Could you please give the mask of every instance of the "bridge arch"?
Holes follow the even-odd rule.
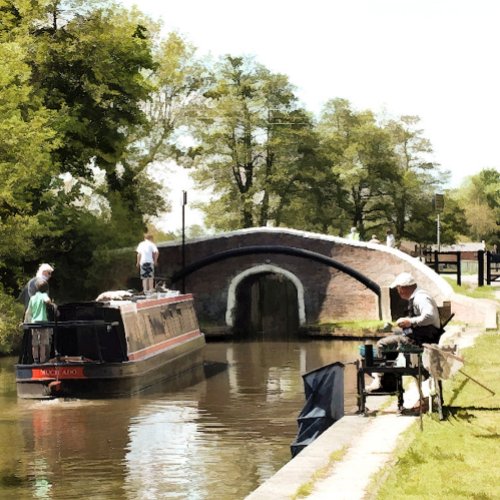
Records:
[[[289,271],[278,266],[268,264],[264,264],[251,267],[241,272],[232,279],[228,288],[227,298],[226,319],[226,325],[231,327],[234,326],[234,311],[236,304],[236,292],[239,284],[251,275],[266,273],[272,273],[281,275],[290,280],[295,286],[297,291],[297,295],[299,319],[299,324],[301,325],[305,324],[306,320],[304,294],[304,286],[298,277]]]
[[[158,272],[172,288],[189,291],[194,294],[197,314],[203,330],[215,334],[235,333],[240,319],[245,320],[249,310],[256,320],[259,310],[257,303],[248,302],[248,297],[262,297],[273,289],[281,295],[278,284],[274,289],[273,279],[286,282],[288,289],[284,286],[289,306],[295,296],[296,290],[300,290],[300,299],[304,304],[299,323],[299,301],[294,304],[297,325],[304,331],[319,324],[341,320],[394,319],[393,296],[389,287],[395,276],[402,271],[412,272],[420,286],[430,291],[438,304],[450,299],[451,287],[422,262],[396,249],[367,242],[353,241],[339,237],[284,228],[249,228],[197,238],[184,242],[167,242],[158,244],[160,252]],[[233,321],[233,327],[228,326],[226,318]],[[277,269],[262,267],[273,264]],[[283,271],[293,274],[300,284],[291,276]],[[235,306],[235,310],[231,319],[231,309]]]
[[[220,252],[199,260],[187,266],[182,270],[174,274],[170,280],[174,283],[194,272],[206,266],[232,257],[257,254],[282,254],[305,258],[320,262],[343,272],[362,283],[380,297],[381,289],[379,285],[370,278],[349,266],[327,256],[307,249],[277,245],[262,245],[258,246],[252,246],[240,247]]]

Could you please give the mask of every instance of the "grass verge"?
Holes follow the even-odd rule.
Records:
[[[465,283],[459,286],[454,279],[445,276],[444,278],[452,287],[455,293],[459,293],[473,298],[484,299],[496,300],[496,296],[495,292],[499,289],[489,285],[478,287],[473,284]]]
[[[498,355],[500,351],[500,334],[483,334],[476,340],[476,344],[463,352],[466,362],[463,371],[496,393],[494,396],[460,373],[444,383],[447,420],[439,421],[435,414],[425,416],[423,433],[416,424],[403,437],[402,442],[412,444],[403,446],[396,453],[397,462],[381,474],[387,478],[379,488],[376,496],[377,500],[410,499],[490,499],[499,498],[499,487],[497,454],[500,438],[500,363]]]

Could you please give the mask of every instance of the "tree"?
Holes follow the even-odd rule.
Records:
[[[30,34],[19,28],[19,10],[7,2],[0,6],[0,117],[0,213],[0,353],[11,353],[19,341],[18,323],[22,313],[22,306],[15,303],[12,295],[22,271],[20,264],[37,253],[36,238],[41,238],[48,233],[43,223],[43,214],[47,212],[55,195],[53,177],[57,172],[50,161],[51,153],[58,143],[54,126],[54,114],[45,108],[30,84],[31,70],[25,62],[31,41]]]
[[[412,218],[406,222],[407,234],[411,235],[410,239],[421,244],[435,244],[437,241],[437,212],[433,209],[432,196],[433,195],[422,193],[421,199],[414,199],[413,206],[414,214]],[[444,209],[440,215],[440,240],[441,244],[452,244],[456,242],[458,237],[467,226],[464,212],[454,198],[445,192],[445,198]]]
[[[307,144],[312,133],[312,123],[307,113],[299,107],[292,87],[285,76],[272,73],[264,67],[247,58],[225,56],[214,70],[213,83],[206,93],[206,106],[200,111],[198,125],[194,132],[196,143],[186,154],[193,156],[195,168],[194,176],[203,188],[211,188],[218,198],[205,205],[207,224],[219,229],[233,229],[242,227],[263,226],[270,222],[281,223],[285,207],[290,205],[292,196],[297,194],[290,188],[299,177],[310,148]]]
[[[195,57],[195,48],[177,33],[171,33],[159,44],[159,48],[155,53],[155,71],[149,76],[153,90],[146,101],[141,104],[146,120],[129,134],[126,153],[121,160],[121,166],[134,183],[142,184],[139,192],[144,194],[141,198],[142,208],[141,213],[151,216],[157,215],[168,208],[159,182],[153,181],[154,176],[150,169],[151,165],[155,167],[155,174],[161,173],[166,162],[178,158],[182,153],[178,147],[178,142],[182,140],[196,113],[197,108],[202,100],[207,80],[207,70]],[[151,184],[148,189],[147,183]]]
[[[388,219],[392,206],[389,191],[390,183],[396,181],[399,175],[395,166],[395,159],[389,133],[377,124],[374,115],[369,111],[356,112],[352,109],[349,101],[342,99],[335,99],[328,102],[324,107],[318,128],[321,139],[321,145],[324,155],[328,160],[332,172],[341,186],[341,193],[338,200],[346,215],[339,220],[339,229],[341,234],[345,233],[349,226],[357,226],[362,237]]]
[[[152,89],[147,72],[153,71],[152,45],[143,16],[117,8],[107,1],[102,2],[5,0],[0,7],[1,76],[0,110],[4,119],[0,125],[0,218],[0,267],[9,269],[8,289],[15,288],[16,270],[31,273],[42,258],[58,264],[68,261],[68,276],[82,276],[92,264],[94,252],[137,241],[143,229],[143,215],[160,207],[157,185],[145,175],[137,179],[120,164],[131,132],[146,120],[142,107]],[[82,189],[93,193],[92,202],[102,197],[104,211],[93,212]],[[97,187],[93,178],[98,168],[105,172],[105,184]],[[110,237],[106,230],[119,227],[123,237]],[[73,187],[67,191],[65,183],[69,175],[74,181]],[[72,285],[84,299],[85,287]],[[103,229],[103,236],[92,232]],[[98,240],[100,247],[92,246]]]
[[[391,120],[385,126],[391,135],[393,146],[397,161],[396,165],[399,173],[392,186],[391,195],[394,211],[391,215],[391,222],[394,227],[397,238],[402,238],[406,237],[419,242],[426,238],[421,231],[423,218],[428,217],[434,220],[433,212],[428,210],[434,194],[441,189],[448,177],[446,172],[440,171],[438,165],[429,159],[433,151],[430,141],[423,136],[423,130],[417,128],[421,119],[417,116],[402,116],[397,120]],[[415,232],[416,227],[421,228]],[[416,224],[410,224],[413,220]]]
[[[15,277],[17,264],[22,258],[35,252],[35,239],[46,235],[47,231],[41,222],[42,214],[49,210],[55,195],[53,177],[57,172],[51,161],[51,154],[58,144],[54,127],[55,115],[45,108],[30,86],[30,68],[25,62],[28,38],[18,41],[1,41],[0,46],[0,114],[3,118],[0,122],[0,272],[4,273],[8,267],[10,278],[3,282],[13,286],[12,277]]]
[[[107,190],[111,204],[118,198],[129,209],[130,217],[138,226],[142,224],[140,185],[121,163],[131,131],[145,122],[145,115],[140,104],[147,99],[152,88],[146,75],[155,68],[152,56],[152,41],[147,29],[147,20],[136,13],[130,13],[117,7],[108,1],[88,2],[51,0],[37,3],[41,12],[31,24],[35,42],[30,63],[33,69],[32,84],[46,107],[57,113],[56,127],[61,140],[58,148],[53,151],[52,160],[59,168],[61,173],[70,173],[74,178],[92,182],[94,168],[98,167],[106,172]]]
[[[47,107],[58,111],[60,132],[64,135],[65,142],[56,152],[55,158],[62,170],[85,178],[93,164],[105,169],[111,176],[124,151],[129,130],[145,121],[140,102],[147,99],[152,89],[146,78],[146,71],[152,71],[154,67],[151,52],[151,42],[145,27],[123,10],[107,6],[82,14],[73,14],[68,20],[67,15],[71,12],[72,2],[55,1],[50,3],[53,24],[43,25],[35,31],[37,49],[32,62],[34,69],[33,83],[42,95]],[[59,23],[59,17],[65,19],[65,24]]]
[[[337,234],[335,226],[332,222],[340,217],[338,180],[332,173],[325,158],[321,156],[321,151],[319,145],[319,137],[314,129],[301,130],[300,145],[298,151],[299,155],[294,163],[289,162],[293,168],[279,170],[282,175],[277,176],[273,184],[273,190],[279,194],[278,201],[274,215],[277,226],[282,225],[312,231]]]
[[[480,241],[484,240],[490,243],[497,243],[500,239],[500,172],[496,169],[492,168],[490,169],[484,169],[477,174],[466,179],[462,185],[454,194],[454,196],[464,211],[467,223],[468,231],[464,232],[475,241]]]

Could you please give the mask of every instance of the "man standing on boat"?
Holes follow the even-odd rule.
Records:
[[[24,304],[25,311],[27,310],[29,303],[31,297],[37,292],[36,281],[40,279],[44,280],[48,284],[54,269],[50,264],[46,263],[42,263],[39,267],[35,277],[31,278],[25,286],[19,295],[18,300]],[[48,287],[47,290],[48,293]]]
[[[154,288],[154,269],[157,264],[159,253],[157,246],[154,244],[152,235],[148,233],[144,235],[144,240],[138,245],[136,250],[137,254],[136,264],[140,271],[140,277],[142,280],[143,290],[145,294]]]

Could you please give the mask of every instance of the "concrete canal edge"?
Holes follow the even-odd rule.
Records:
[[[320,435],[317,439],[304,449],[293,459],[280,469],[277,473],[248,496],[247,500],[289,499],[294,497],[302,487],[313,481],[322,470],[326,472],[331,467],[330,456],[336,452],[341,452],[352,445],[353,439],[362,433],[367,422],[365,417],[351,416],[345,416]]]
[[[372,481],[385,465],[394,459],[394,453],[402,433],[418,420],[417,416],[400,415],[396,408],[396,402],[388,397],[370,398],[369,407],[374,417],[358,415],[345,416],[334,424],[289,462],[282,467],[277,473],[246,497],[247,500],[285,500],[305,498],[309,500],[320,500],[343,499],[350,500],[367,498],[371,495],[368,490]],[[449,328],[444,337],[447,342],[456,343],[461,349],[473,345],[475,338],[485,332],[484,328],[467,328],[455,326]],[[405,392],[405,406],[419,398],[413,383]],[[392,403],[386,408],[388,401]]]
[[[248,496],[246,500],[274,500],[300,498],[319,499],[344,498],[348,499],[363,498],[374,474],[391,458],[400,434],[414,422],[417,417],[399,415],[392,412],[373,418],[359,415],[353,416],[345,416],[328,429],[273,476]]]

